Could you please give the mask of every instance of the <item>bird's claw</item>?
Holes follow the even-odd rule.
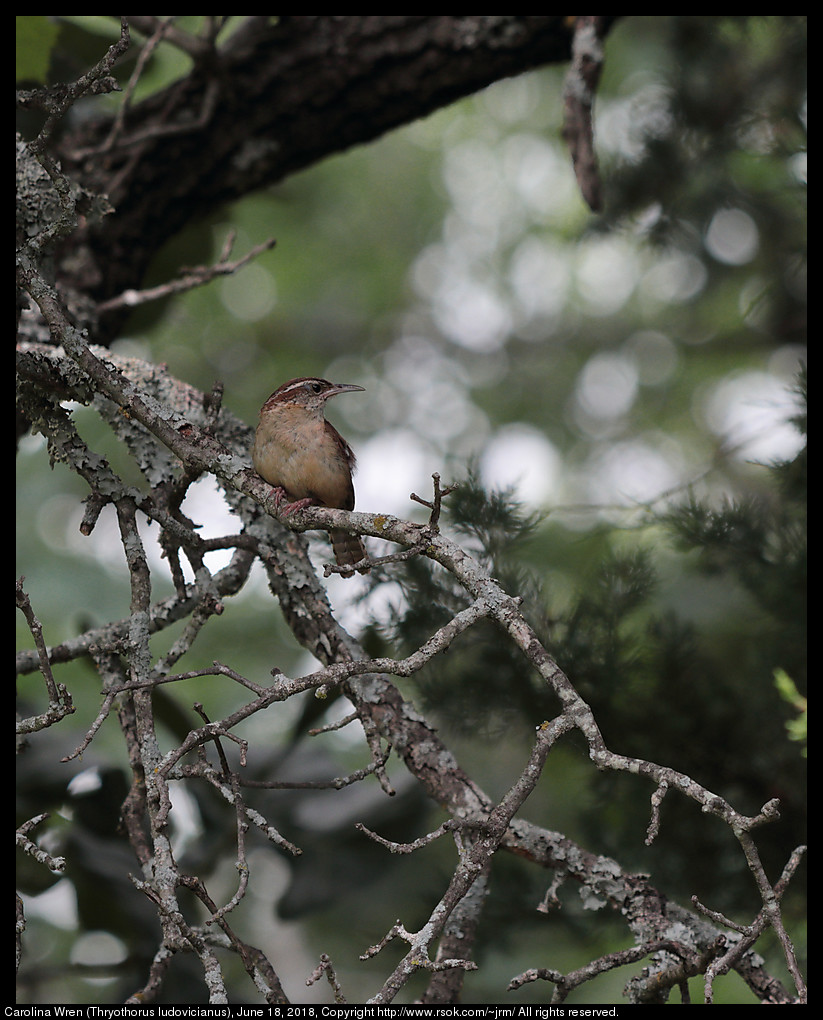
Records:
[[[286,517],[297,511],[313,504],[312,498],[305,498],[294,501],[288,501],[288,494],[282,486],[275,486],[273,489],[275,502],[275,506],[280,515]]]

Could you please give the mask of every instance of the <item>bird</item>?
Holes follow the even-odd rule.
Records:
[[[275,489],[276,506],[286,515],[310,505],[354,510],[355,498],[352,476],[356,459],[351,447],[325,418],[325,403],[332,397],[345,392],[363,391],[364,387],[355,384],[333,383],[321,378],[299,377],[284,383],[275,390],[262,405],[252,448],[252,461],[256,472]],[[337,565],[350,568],[367,557],[361,537],[332,529],[329,533]],[[369,573],[369,565],[356,568],[362,574]],[[347,576],[352,576],[354,570],[342,571]]]

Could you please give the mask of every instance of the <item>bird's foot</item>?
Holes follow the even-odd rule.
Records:
[[[282,516],[288,516],[295,512],[313,504],[314,501],[310,498],[305,498],[294,501],[289,501],[289,497],[287,491],[281,486],[275,486],[273,489],[275,500],[275,507]]]

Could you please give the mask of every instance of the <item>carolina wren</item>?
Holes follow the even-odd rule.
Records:
[[[325,407],[327,399],[341,393],[364,390],[361,386],[350,384],[334,384],[324,379],[301,377],[284,383],[266,400],[261,409],[252,450],[253,465],[258,474],[274,488],[278,507],[283,499],[289,500],[281,509],[287,514],[310,504],[353,511],[355,502],[352,474],[355,464],[355,456],[349,445],[325,418]],[[329,534],[338,566],[351,566],[365,558],[366,552],[361,537],[332,529]],[[368,573],[368,566],[359,568],[360,573]]]

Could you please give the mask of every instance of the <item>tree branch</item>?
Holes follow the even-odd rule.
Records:
[[[550,749],[563,734],[575,728],[585,735],[596,766],[647,776],[661,789],[677,790],[729,824],[745,848],[766,905],[772,890],[754,863],[756,851],[750,835],[756,826],[777,818],[775,806],[768,803],[757,816],[744,816],[715,794],[675,770],[608,750],[590,709],[541,644],[518,605],[474,559],[438,529],[384,515],[311,508],[288,518],[288,529],[342,528],[387,539],[406,547],[416,546],[451,572],[466,591],[469,604],[407,659],[369,659],[336,622],[301,541],[282,541],[286,531],[266,485],[245,465],[252,432],[223,410],[209,432],[204,428],[208,413],[201,395],[151,366],[90,350],[88,364],[109,396],[130,410],[129,430],[137,423],[165,441],[183,464],[214,473],[265,562],[273,592],[297,638],[326,665],[302,678],[288,678],[279,673],[268,688],[256,688],[256,697],[224,719],[198,727],[172,752],[143,759],[157,778],[154,814],[161,833],[169,807],[163,788],[171,777],[183,777],[182,758],[267,706],[300,691],[342,685],[363,724],[388,740],[431,796],[446,808],[454,819],[479,826],[441,901],[417,936],[407,933],[413,947],[373,1000],[388,1003],[428,955],[428,950],[499,846],[549,867],[558,867],[590,891],[592,899],[624,911],[640,940],[681,937],[683,924],[690,931],[695,950],[704,953],[715,943],[718,931],[690,913],[669,904],[636,876],[626,875],[614,861],[590,854],[566,839],[514,817],[536,783]],[[561,714],[539,727],[531,759],[507,795],[496,806],[459,767],[419,713],[405,703],[388,677],[408,675],[452,643],[467,628],[485,617],[493,618],[557,695]],[[76,377],[72,362],[59,349],[27,346],[20,349],[20,372],[65,392]],[[136,613],[147,625],[152,613],[147,588],[141,581],[140,554],[135,550]],[[753,972],[750,950],[746,946],[731,964],[743,974]],[[150,687],[161,678],[141,664],[140,685]],[[763,913],[780,932],[779,907]],[[133,503],[126,502],[125,537],[130,533]],[[649,902],[656,899],[661,906],[650,912]],[[454,967],[452,957],[443,966]]]

